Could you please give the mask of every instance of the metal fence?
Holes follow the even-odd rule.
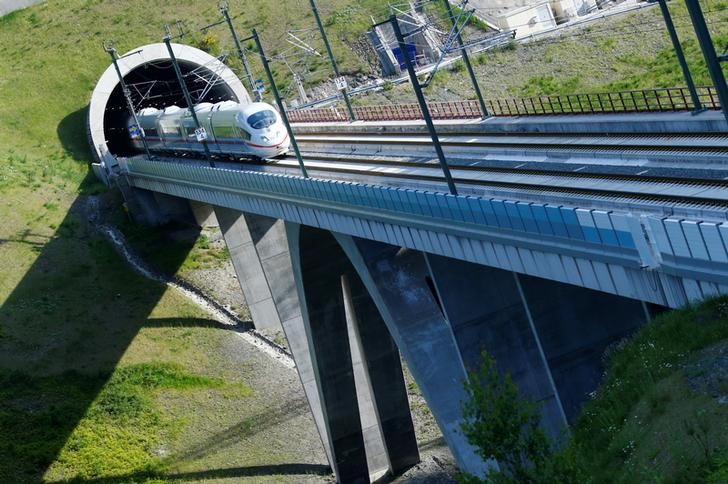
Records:
[[[695,108],[687,88],[660,88],[656,89],[580,94],[557,95],[489,100],[485,101],[492,116],[508,116],[566,114],[588,114],[613,113],[691,111]],[[353,107],[357,120],[374,121],[418,120],[423,118],[418,104],[391,104]],[[467,119],[480,118],[482,114],[477,101],[465,100],[464,101],[428,103],[433,119]],[[324,108],[289,111],[288,116],[292,122],[327,122],[348,121],[346,110],[335,106]],[[697,91],[704,108],[719,111],[720,105],[716,90],[712,87],[699,87]]]
[[[502,116],[565,114],[587,114],[610,113],[690,111],[695,108],[687,88],[660,88],[656,89],[565,95],[557,95],[489,100],[485,103],[493,116]],[[716,90],[712,87],[702,87],[697,89],[700,100],[704,107],[708,109],[720,109]]]

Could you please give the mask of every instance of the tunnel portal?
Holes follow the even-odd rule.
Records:
[[[130,156],[133,152],[126,126],[129,114],[121,86],[114,65],[110,64],[99,80],[92,94],[87,119],[87,132],[97,166],[94,171],[108,174],[109,167],[114,165],[116,156]],[[118,63],[125,82],[130,90],[137,112],[145,107],[163,108],[173,105],[188,107],[185,100],[165,44],[159,43],[143,46],[121,56]],[[231,100],[243,103],[251,102],[249,95],[233,71],[216,58],[196,48],[180,44],[171,44],[188,89],[194,102],[216,102]]]

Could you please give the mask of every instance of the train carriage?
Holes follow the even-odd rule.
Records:
[[[273,107],[265,103],[253,103],[242,105],[233,101],[226,101],[215,104],[203,103],[194,106],[195,113],[207,136],[208,147],[213,154],[268,158],[286,154],[291,143],[280,116]],[[161,110],[147,107],[138,113],[139,127],[144,131],[150,151],[172,153],[205,152],[202,143],[197,140],[196,127],[194,120],[189,110],[174,105]],[[143,149],[140,133],[133,129],[133,120],[130,116],[128,125],[133,147],[139,150]]]

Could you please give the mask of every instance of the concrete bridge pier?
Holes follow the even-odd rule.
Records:
[[[146,226],[158,226],[168,222],[172,218],[159,205],[156,192],[130,186],[126,177],[116,177],[116,183],[124,200],[125,208],[132,219],[135,223]]]
[[[460,469],[475,474],[484,474],[487,466],[460,432],[462,402],[466,398],[463,383],[466,373],[455,337],[435,293],[425,255],[421,252],[343,235],[336,235],[338,241],[349,258],[380,312],[389,332],[396,343],[431,410]]]
[[[136,223],[147,226],[159,226],[174,221],[192,224],[202,227],[215,227],[219,225],[211,205],[166,194],[159,192],[151,191],[130,186],[125,177],[117,177],[116,182],[124,200],[129,214]]]
[[[642,302],[566,284],[517,274],[512,272],[338,234],[338,240],[350,258],[376,304],[426,399],[460,468],[470,473],[481,474],[486,467],[459,432],[466,369],[478,367],[481,352],[485,350],[496,359],[499,369],[510,374],[521,391],[541,404],[543,426],[558,442],[590,393],[596,388],[603,374],[603,355],[608,346],[630,334],[648,319],[650,310]]]
[[[377,308],[344,251],[330,232],[294,224],[287,224],[287,234],[312,363],[333,460],[332,464],[339,482],[370,482],[389,472],[396,475],[420,461],[398,350]]]
[[[305,243],[301,244],[300,225],[286,225],[280,220],[215,206],[214,210],[229,249],[234,266],[257,328],[282,329],[287,339],[329,461],[339,482],[370,482],[389,472],[397,473],[419,461],[416,444],[398,352],[364,287],[342,251],[337,248],[334,238],[327,231],[304,229]]]
[[[313,370],[308,340],[303,323],[287,236],[283,221],[227,208],[215,206],[214,211],[229,250],[231,259],[256,328],[282,329],[287,339],[301,381],[329,462],[333,462],[331,449],[328,443],[328,436]]]
[[[522,392],[541,403],[544,426],[556,440],[577,415],[582,404],[599,383],[603,373],[603,355],[608,346],[631,334],[649,318],[645,305],[639,301],[576,286],[519,274],[512,272],[428,254],[427,259],[437,293],[454,334],[464,365],[468,368],[477,367],[483,349],[496,359],[501,370],[510,373]]]

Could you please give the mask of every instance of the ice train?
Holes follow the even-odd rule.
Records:
[[[161,110],[154,108],[143,108],[138,115],[139,125],[145,135],[150,151],[161,153],[173,153],[204,152],[204,147],[200,140],[206,138],[210,151],[221,156],[236,156],[258,158],[268,158],[282,155],[288,152],[290,142],[288,134],[280,116],[273,107],[266,103],[256,102],[243,105],[233,101],[225,101],[217,103],[201,103],[193,107],[203,130],[197,130],[193,117],[188,109],[175,106],[171,106]],[[138,150],[143,150],[141,133],[135,124],[133,118],[129,117],[127,124],[133,147]]]

